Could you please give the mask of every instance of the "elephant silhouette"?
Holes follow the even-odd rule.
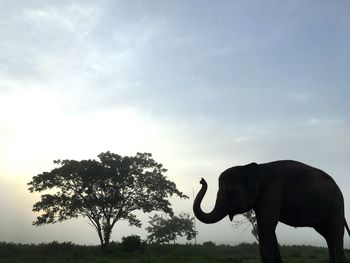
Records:
[[[206,181],[202,178],[200,182],[202,186],[194,201],[193,208],[194,214],[201,222],[209,224],[215,223],[228,215],[231,221],[234,215],[243,213],[253,209],[256,214],[258,230],[260,252],[262,263],[269,263],[282,262],[275,232],[276,226],[279,221],[294,227],[312,227],[325,238],[328,246],[330,262],[335,263],[341,263],[345,261],[343,245],[344,226],[350,236],[350,231],[344,216],[344,205],[343,196],[339,188],[331,176],[321,170],[299,162],[290,160],[283,160],[260,164],[252,163],[247,165],[231,167],[223,172],[219,178],[219,187],[214,208],[210,213],[203,212],[200,205],[208,187]]]

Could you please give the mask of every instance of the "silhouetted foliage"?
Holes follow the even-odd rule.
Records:
[[[131,236],[123,237],[122,238],[122,243],[121,241],[123,251],[127,252],[142,251],[143,249],[143,243],[141,240],[140,236],[136,235],[129,235]]]
[[[252,225],[252,229],[251,232],[253,236],[254,236],[257,241],[258,242],[259,242],[258,229],[256,217],[256,215],[253,210],[251,210],[243,214],[246,218],[251,224]]]
[[[60,222],[71,218],[86,217],[97,231],[101,245],[101,252],[104,252],[109,242],[112,230],[116,222],[120,220],[127,220],[131,226],[141,227],[141,222],[132,212],[136,210],[142,210],[143,212],[162,211],[167,214],[173,215],[171,205],[167,198],[176,195],[182,198],[189,198],[178,190],[175,184],[164,176],[165,170],[161,164],[154,161],[150,153],[138,153],[134,156],[122,156],[109,152],[98,154],[99,160],[57,160],[53,162],[59,167],[33,177],[32,181],[28,183],[30,192],[40,192],[52,189],[56,193],[41,194],[41,200],[34,204],[33,211],[41,213],[33,223],[36,227],[45,224]]]
[[[252,228],[251,232],[254,237],[255,238],[257,242],[259,242],[258,229],[257,223],[256,216],[253,210],[251,210],[242,214],[245,218],[244,218],[241,220],[235,221],[234,225],[237,226],[244,224],[249,222],[252,226]]]
[[[149,234],[147,237],[147,240],[152,243],[152,242],[159,243],[168,243],[171,241],[176,241],[177,236],[181,237],[186,236],[186,240],[190,240],[194,238],[196,234],[194,227],[194,217],[190,218],[189,214],[183,213],[178,216],[173,215],[169,218],[164,218],[163,216],[155,215],[151,217],[149,222],[150,226],[146,228]]]
[[[210,241],[205,241],[205,243],[204,241],[202,245],[206,247],[215,247],[216,245],[214,242]]]

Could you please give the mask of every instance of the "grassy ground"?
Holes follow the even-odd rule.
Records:
[[[142,251],[124,252],[119,244],[112,244],[107,254],[103,256],[99,254],[99,248],[91,246],[79,246],[69,243],[54,243],[35,245],[29,245],[6,243],[0,243],[0,263],[59,263],[63,262],[74,263],[153,263],[235,263],[253,263],[260,262],[257,244],[242,244],[234,247],[228,246],[220,246],[166,245],[159,246],[155,245],[148,245],[144,247]],[[307,246],[281,246],[281,253],[285,263],[318,263],[327,262],[327,249]],[[350,258],[350,251],[346,251],[347,258]]]

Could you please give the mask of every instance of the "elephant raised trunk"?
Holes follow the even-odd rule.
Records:
[[[224,218],[227,214],[224,209],[222,209],[219,198],[216,199],[216,201],[215,206],[211,213],[207,213],[203,212],[200,206],[203,198],[207,190],[208,186],[207,187],[207,182],[202,178],[200,182],[202,186],[196,197],[194,201],[193,207],[193,211],[197,219],[204,223],[208,224],[215,223],[219,221]]]

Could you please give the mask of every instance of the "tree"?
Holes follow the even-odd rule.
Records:
[[[149,234],[146,239],[150,242],[163,243],[168,243],[171,241],[176,241],[177,236],[181,237],[186,236],[186,239],[189,240],[193,239],[196,235],[196,232],[194,228],[194,217],[190,218],[189,214],[185,213],[181,213],[178,217],[174,215],[169,218],[165,218],[156,214],[152,218],[151,216],[149,222],[150,226],[145,229],[149,232]]]
[[[237,221],[235,221],[235,226],[238,226],[246,223],[250,223],[252,225],[252,229],[251,232],[254,237],[255,238],[257,242],[259,242],[258,229],[257,223],[256,216],[253,210],[250,210],[250,211],[243,213],[244,219]]]
[[[255,238],[257,242],[259,242],[258,229],[256,217],[256,215],[253,210],[251,210],[243,214],[250,223],[251,223],[252,227],[251,233]]]
[[[160,211],[173,216],[171,205],[167,198],[176,195],[182,198],[189,198],[178,190],[174,182],[167,179],[163,174],[167,171],[161,164],[154,161],[150,153],[138,153],[134,156],[122,156],[109,152],[98,154],[99,160],[59,160],[53,161],[58,167],[50,171],[34,176],[28,184],[30,192],[40,192],[51,189],[58,191],[54,194],[50,193],[41,195],[41,200],[33,205],[33,212],[41,212],[32,225],[39,226],[45,224],[60,222],[72,218],[83,217],[87,218],[96,231],[100,240],[101,251],[103,254],[108,246],[113,227],[118,220],[127,220],[131,226],[141,227],[141,222],[132,212],[139,210],[145,212]]]

